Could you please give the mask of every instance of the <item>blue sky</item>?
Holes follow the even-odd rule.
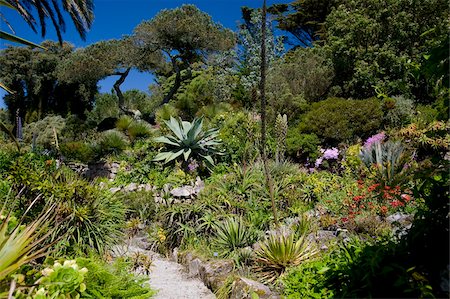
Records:
[[[83,47],[101,40],[105,40],[115,38],[119,38],[125,35],[130,34],[137,25],[144,20],[150,19],[157,14],[160,10],[174,8],[184,4],[194,4],[202,10],[210,14],[215,21],[233,30],[237,28],[241,16],[240,9],[241,6],[258,7],[262,5],[262,0],[252,0],[248,1],[236,0],[200,0],[192,1],[170,0],[95,0],[95,19],[91,29],[87,36],[86,41],[82,41],[78,34],[75,30],[68,15],[64,15],[67,25],[66,33],[62,35],[64,40],[73,44],[77,47]],[[0,10],[15,30],[16,34],[29,40],[34,42],[39,43],[47,39],[58,40],[50,22],[47,27],[47,34],[45,38],[41,37],[40,33],[36,34],[31,30],[20,16],[15,11],[5,8],[1,8]],[[132,71],[129,76],[122,86],[124,91],[135,88],[146,91],[153,78],[151,74]],[[115,77],[111,77],[99,82],[100,92],[110,92],[115,81]],[[0,49],[13,44],[0,39]],[[289,1],[272,0],[268,0],[268,5],[275,3],[285,3]],[[2,30],[8,31],[9,30],[3,21],[0,24]],[[0,89],[0,97],[3,98],[4,91]],[[3,101],[0,101],[0,107],[3,106]]]

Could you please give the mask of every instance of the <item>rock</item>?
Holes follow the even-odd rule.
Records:
[[[106,185],[104,182],[100,182],[98,186],[99,186],[99,189],[103,189],[107,186]]]
[[[117,187],[113,188],[110,188],[109,191],[114,194],[115,193],[120,191],[121,189],[121,187]]]
[[[174,248],[170,257],[170,260],[174,262],[177,262],[178,264],[178,248]]]
[[[150,192],[154,190],[153,189],[151,185],[147,183],[147,184],[144,185],[144,189],[146,192]]]
[[[396,213],[386,217],[386,221],[392,224],[393,223],[398,223],[403,225],[407,225],[412,223],[413,219],[413,216],[408,214]]]
[[[195,191],[193,187],[189,186],[183,186],[181,187],[172,189],[170,192],[171,195],[175,197],[190,197],[190,196],[195,194]]]
[[[204,188],[205,187],[205,183],[199,178],[201,177],[197,177],[196,180],[195,184],[194,185],[194,191],[196,195],[200,193]]]
[[[195,277],[199,275],[199,268],[202,262],[200,259],[196,258],[192,260],[187,264],[187,266],[190,278],[191,277]]]
[[[214,291],[218,290],[222,285],[234,268],[234,262],[231,260],[214,260],[214,261],[202,263],[199,266],[198,272],[200,278],[208,288]]]
[[[137,184],[135,183],[130,183],[130,184],[125,187],[124,187],[123,191],[126,192],[132,192],[137,190]]]
[[[238,277],[235,281],[233,285],[231,294],[230,299],[250,299],[255,298],[266,299],[270,299],[281,298],[277,294],[273,293],[267,286],[259,282],[243,277]],[[255,293],[257,296],[256,298]]]

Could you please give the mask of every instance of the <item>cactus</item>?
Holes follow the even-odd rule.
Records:
[[[276,162],[279,163],[283,161],[284,161],[285,154],[286,148],[286,139],[288,127],[287,116],[285,113],[284,115],[278,114],[275,123],[275,129],[277,145],[276,154]]]

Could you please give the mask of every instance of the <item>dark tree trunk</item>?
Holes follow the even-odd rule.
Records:
[[[162,104],[166,104],[167,103],[171,100],[178,90],[180,88],[182,80],[181,75],[181,71],[178,65],[177,61],[177,57],[174,57],[170,56],[172,62],[173,70],[174,70],[176,75],[174,84],[167,95],[164,98]]]
[[[134,112],[125,107],[124,98],[123,94],[120,88],[121,84],[123,84],[123,83],[127,77],[131,69],[132,68],[128,68],[123,72],[118,72],[114,74],[120,76],[118,80],[114,83],[113,87],[115,91],[118,98],[118,105],[120,110],[124,113],[131,116],[134,116]]]

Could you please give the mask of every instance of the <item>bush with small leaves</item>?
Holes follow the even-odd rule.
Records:
[[[298,128],[305,133],[313,133],[320,137],[322,141],[330,145],[336,145],[341,142],[354,141],[359,138],[365,138],[369,136],[381,127],[383,114],[380,101],[375,98],[360,100],[337,98],[331,98],[312,104],[311,110],[301,117],[301,121]]]

